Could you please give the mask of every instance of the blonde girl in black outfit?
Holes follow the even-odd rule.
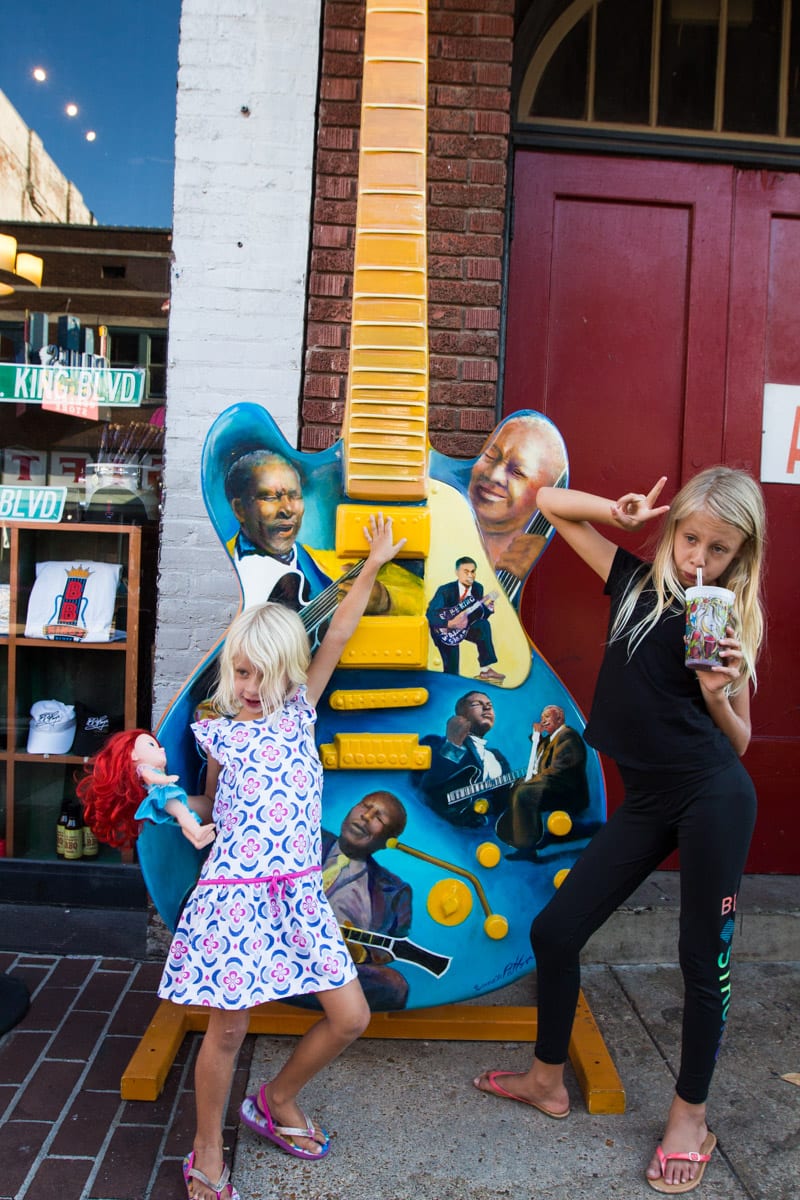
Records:
[[[661,478],[647,495],[628,492],[616,502],[567,489],[543,488],[538,493],[538,508],[583,560],[602,578],[611,601],[609,634],[585,738],[616,761],[625,787],[624,802],[597,834],[549,904],[534,921],[531,933],[538,978],[538,1034],[533,1064],[526,1073],[487,1072],[474,1082],[482,1090],[525,1102],[558,1119],[569,1114],[563,1072],[579,988],[579,952],[589,937],[673,850],[680,850],[681,904],[679,954],[685,989],[681,1065],[662,1140],[646,1170],[646,1181],[658,1192],[685,1192],[698,1186],[716,1140],[706,1124],[706,1100],[730,1000],[730,951],[737,893],[755,820],[756,802],[753,784],[739,761],[751,740],[750,695],[763,628],[759,591],[765,530],[763,497],[757,484],[744,472],[716,466],[691,479],[669,506],[655,506],[667,478]],[[696,672],[684,667],[684,591],[696,583],[699,570],[704,583],[729,587],[736,595],[732,622],[722,643],[723,666]],[[618,547],[593,527],[600,523],[632,531],[667,514],[652,565]]]

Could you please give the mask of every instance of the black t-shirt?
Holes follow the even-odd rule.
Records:
[[[684,608],[674,605],[665,612],[629,658],[627,634],[606,646],[584,739],[590,744],[614,759],[620,766],[643,771],[683,772],[708,769],[717,770],[738,757],[729,739],[714,723],[707,710],[695,672],[684,665]],[[633,578],[647,570],[647,563],[618,547],[604,591],[611,599],[609,630]],[[638,600],[631,626],[653,607],[653,590],[647,587]]]

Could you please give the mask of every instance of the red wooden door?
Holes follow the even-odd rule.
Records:
[[[729,167],[520,152],[515,163],[513,238],[510,259],[505,394],[506,413],[524,407],[541,409],[557,423],[568,445],[573,485],[615,497],[628,489],[647,489],[660,474],[668,475],[668,496],[701,467],[724,461],[759,473],[763,382],[800,382],[773,374],[800,373],[798,338],[788,347],[792,308],[800,288],[789,267],[797,219],[772,217],[773,211],[800,213],[796,182],[757,187],[761,174],[737,172]],[[556,539],[528,583],[521,608],[534,641],[587,712],[602,651],[607,610],[597,579]],[[799,733],[790,703],[788,665],[776,676],[768,646],[754,712],[755,737],[746,761],[759,787],[761,814],[748,869],[795,872],[800,818],[781,784],[798,760]],[[767,596],[773,645],[788,645],[789,580],[786,567],[775,561],[777,510],[800,499],[789,485],[766,485],[773,543]],[[611,809],[620,800],[619,782],[614,768],[607,771]],[[647,545],[624,539],[634,550]]]

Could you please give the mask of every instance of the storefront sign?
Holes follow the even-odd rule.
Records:
[[[1,486],[0,491],[0,519],[23,521],[56,523],[60,521],[63,514],[67,493],[66,487]]]
[[[761,482],[768,482],[800,484],[800,385],[766,384],[764,390],[764,400],[762,429]]]
[[[87,405],[106,405],[118,407],[139,407],[143,400],[145,373],[143,368],[124,369],[0,364],[0,402],[31,403],[57,403],[60,411],[69,411],[73,407],[80,416]]]

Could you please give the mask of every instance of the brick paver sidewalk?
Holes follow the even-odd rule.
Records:
[[[186,1200],[179,1166],[190,1147],[194,1128],[193,1065],[201,1035],[187,1036],[169,1073],[162,1095],[155,1102],[121,1101],[119,1091],[121,1075],[156,1009],[160,964],[121,959],[0,953],[0,971],[23,979],[31,994],[31,1007],[25,1019],[0,1040],[0,1200]],[[255,1038],[246,1038],[232,1089],[225,1132],[226,1158],[231,1161],[235,1146],[239,1106],[244,1093]]]

